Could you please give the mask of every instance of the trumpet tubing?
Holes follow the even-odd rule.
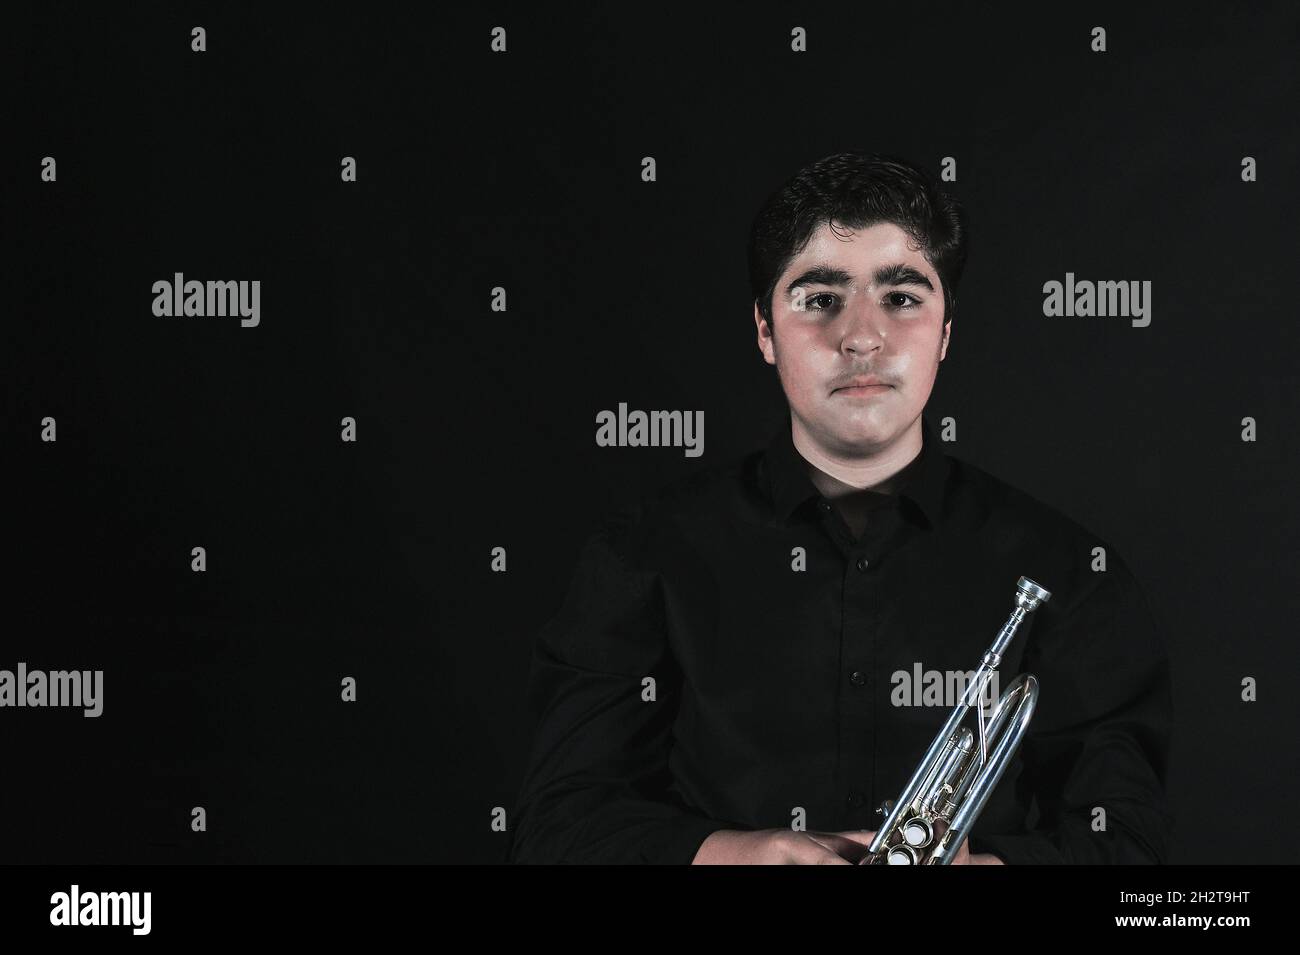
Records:
[[[1032,674],[1020,674],[1001,695],[987,719],[979,700],[1021,624],[1051,596],[1050,592],[1025,576],[1016,583],[1015,608],[982,659],[974,677],[897,800],[886,800],[877,811],[887,817],[868,846],[868,855],[861,864],[950,864],[1014,755],[1026,731],[1038,699],[1038,682]],[[978,733],[962,725],[970,709],[975,708]]]

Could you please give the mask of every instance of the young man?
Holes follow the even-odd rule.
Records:
[[[1026,575],[1052,592],[1003,656],[1000,678],[1032,671],[1040,683],[1040,699],[1024,742],[954,861],[964,863],[1161,862],[1167,855],[1171,822],[1163,794],[1172,709],[1168,663],[1140,588],[1114,548],[1061,514],[974,466],[945,454],[923,411],[952,334],[957,289],[966,255],[962,208],[924,172],[897,158],[845,153],[805,167],[768,199],[751,228],[749,264],[759,351],[777,371],[790,410],[766,447],[724,467],[697,473],[609,516],[585,545],[563,608],[538,636],[529,690],[538,732],[511,828],[512,862],[766,862],[852,864],[864,858],[882,800],[897,797],[957,699],[935,690],[976,667],[1012,608],[1015,582]]]

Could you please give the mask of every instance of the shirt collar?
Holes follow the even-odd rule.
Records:
[[[791,419],[788,410],[769,441],[764,456],[768,490],[777,520],[783,522],[802,504],[821,495],[808,474],[808,464],[793,445]],[[901,471],[894,496],[911,501],[930,528],[936,526],[941,514],[949,467],[949,462],[928,419],[922,414],[923,447],[919,455]]]

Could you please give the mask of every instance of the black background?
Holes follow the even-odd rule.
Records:
[[[496,862],[506,837],[490,829],[492,807],[511,809],[530,741],[524,693],[532,638],[559,606],[585,527],[614,505],[695,468],[717,466],[766,439],[785,401],[756,347],[743,250],[760,201],[803,163],[851,147],[901,154],[934,171],[952,155],[970,219],[971,251],[949,350],[926,413],[959,422],[949,450],[1055,506],[1118,546],[1142,583],[1171,650],[1178,717],[1171,775],[1177,862],[1292,862],[1300,845],[1284,804],[1297,776],[1297,569],[1295,236],[1297,147],[1294,4],[1263,4],[1242,15],[1218,4],[1179,4],[1143,13],[1095,3],[1021,13],[926,5],[790,5],[785,11],[520,8],[403,16],[369,7],[296,12],[186,4],[30,11],[9,25],[4,207],[8,270],[4,349],[8,546],[0,668],[104,669],[104,710],[0,710],[2,859],[20,862]],[[704,409],[705,456],[689,460],[676,448],[596,448],[594,415],[621,402],[640,409]],[[261,280],[261,325],[243,329],[236,318],[155,318],[151,283],[179,271],[196,280]],[[1043,317],[1042,284],[1077,279],[1152,281],[1153,320]],[[972,621],[972,662],[1002,621]],[[794,25],[808,28],[810,53],[789,52]],[[341,417],[358,419],[358,443],[339,441]],[[44,415],[58,419],[58,443],[38,440]],[[489,52],[490,30],[508,29],[508,53]],[[58,183],[40,182],[41,157],[57,158]],[[340,182],[341,157],[357,157],[358,182]],[[1090,52],[1092,27],[1108,29],[1108,53]],[[339,701],[342,677],[358,679],[358,702]],[[1259,702],[1240,702],[1244,676],[1259,680]],[[508,549],[508,573],[489,571],[494,546]],[[1245,155],[1259,161],[1259,182],[1239,181]],[[207,808],[208,832],[190,831],[191,807]],[[189,571],[193,546],[207,548],[207,573]],[[656,157],[658,182],[641,182],[641,157]],[[508,312],[490,311],[492,287],[507,288]],[[1259,441],[1240,441],[1242,417],[1258,420]],[[189,49],[194,25],[207,29],[207,53]]]

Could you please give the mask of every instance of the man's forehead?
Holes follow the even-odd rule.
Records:
[[[907,233],[893,223],[878,223],[865,228],[851,229],[837,223],[833,226],[823,223],[812,232],[806,245],[792,261],[797,262],[815,258],[823,260],[830,258],[843,262],[861,262],[868,265],[873,264],[877,259],[904,260],[925,265],[924,255]]]
[[[816,265],[833,267],[849,274],[854,281],[870,283],[873,275],[880,267],[898,263],[912,266],[923,274],[933,276],[933,270],[923,254],[904,231],[891,223],[882,223],[863,229],[849,230],[837,224],[834,231],[825,222],[811,236],[807,244],[791,261],[785,271],[786,275]]]

